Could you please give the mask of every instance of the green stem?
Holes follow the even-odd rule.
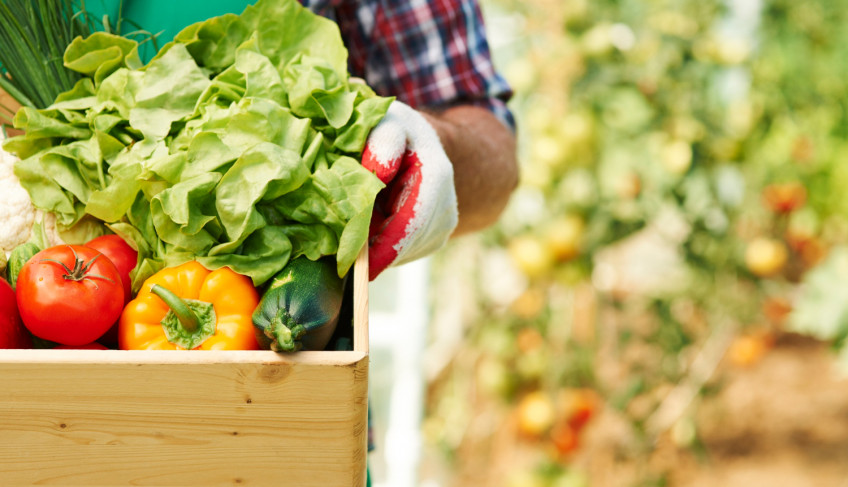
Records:
[[[198,329],[199,325],[199,321],[197,316],[188,306],[185,301],[180,298],[175,294],[166,288],[155,283],[151,288],[151,292],[161,298],[174,314],[187,332],[192,333]]]
[[[99,278],[113,283],[113,280],[105,276],[96,274],[89,274],[92,266],[102,254],[98,254],[87,262],[80,258],[72,246],[68,246],[72,253],[74,258],[73,268],[68,267],[64,262],[55,259],[45,258],[40,260],[40,262],[49,262],[60,265],[65,272],[62,279],[79,282],[85,279],[94,278]],[[38,249],[38,245],[33,242],[28,242],[23,245],[30,245]]]
[[[36,104],[13,85],[4,75],[0,74],[0,87],[16,100],[20,104],[23,106],[28,106],[32,108],[36,108]],[[11,110],[7,109],[13,116],[17,112],[12,112]]]
[[[271,340],[271,349],[278,352],[294,352],[302,349],[301,339],[306,333],[306,327],[298,323],[291,316],[286,309],[280,308],[271,321],[269,327],[265,331],[266,336]]]

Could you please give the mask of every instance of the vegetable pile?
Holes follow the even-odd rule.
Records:
[[[144,280],[162,268],[196,260],[210,270],[226,266],[262,285],[292,258],[303,255],[313,260],[329,255],[336,257],[338,275],[345,275],[366,240],[373,202],[383,184],[357,161],[368,133],[384,115],[391,99],[376,96],[366,85],[349,80],[345,51],[336,23],[310,13],[293,0],[262,0],[239,15],[219,16],[185,28],[145,66],[139,60],[136,41],[100,32],[73,41],[64,53],[64,64],[84,77],[46,109],[21,108],[13,123],[26,134],[8,140],[3,147],[21,158],[14,170],[37,208],[55,214],[59,225],[66,228],[102,221],[139,251],[139,263],[132,275],[132,289],[137,292]]]
[[[367,239],[374,199],[384,184],[358,162],[368,134],[384,115],[392,99],[377,96],[367,85],[351,80],[347,71],[347,53],[335,23],[311,13],[294,0],[261,0],[238,15],[225,15],[186,27],[147,64],[140,62],[137,41],[103,32],[74,38],[64,51],[63,62],[77,80],[72,88],[59,94],[50,105],[25,103],[12,120],[24,134],[7,140],[2,149],[19,157],[13,171],[35,208],[54,218],[65,244],[53,245],[38,221],[29,240],[10,252],[6,277],[15,289],[11,306],[4,297],[0,348],[26,348],[30,345],[69,348],[176,349],[271,349],[279,351],[325,348],[338,321],[347,273]]]
[[[210,271],[195,260],[162,269],[146,280],[134,298],[124,291],[137,254],[118,235],[103,235],[83,245],[56,245],[40,251],[32,241],[22,245],[13,254],[7,271],[14,288],[0,276],[0,348],[69,348],[141,350],[245,350],[269,349],[280,352],[325,349],[334,334],[343,303],[345,279],[337,276],[335,262],[329,256],[313,262],[304,256],[291,260],[265,287],[263,296],[249,278],[225,267]]]

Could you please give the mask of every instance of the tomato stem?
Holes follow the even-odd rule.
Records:
[[[74,264],[73,269],[69,268],[65,263],[55,259],[45,258],[40,260],[40,262],[50,262],[58,264],[65,270],[66,274],[62,275],[64,280],[80,281],[86,278],[100,278],[112,282],[112,279],[101,275],[93,274],[88,274],[89,271],[94,263],[103,253],[99,253],[87,262],[79,258],[79,257],[72,246],[68,246],[70,249],[74,257]]]
[[[187,332],[192,333],[198,329],[199,325],[199,321],[197,316],[189,307],[186,302],[171,291],[161,285],[155,284],[151,287],[151,292],[161,298],[174,314]]]

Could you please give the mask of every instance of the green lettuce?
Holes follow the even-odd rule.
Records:
[[[9,140],[3,147],[21,158],[14,171],[38,208],[54,213],[64,229],[95,219],[133,244],[141,254],[132,280],[137,290],[145,278],[161,268],[194,259],[211,269],[227,266],[262,285],[293,257],[336,255],[339,275],[346,274],[367,239],[371,210],[382,183],[358,162],[368,133],[382,119],[392,99],[376,96],[368,86],[351,81],[347,69],[347,54],[336,23],[308,12],[295,0],[261,0],[238,15],[228,14],[188,26],[143,66],[136,42],[101,32],[74,40],[64,54],[64,64],[84,77],[43,111],[24,107],[13,121],[26,134]]]

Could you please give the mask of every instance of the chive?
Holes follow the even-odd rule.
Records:
[[[65,49],[76,36],[88,36],[91,30],[75,13],[75,6],[73,0],[0,0],[0,65],[9,77],[0,81],[0,86],[22,105],[40,108],[48,107],[59,94],[71,89],[81,75],[64,68],[63,57]]]
[[[64,67],[63,56],[67,47],[76,37],[86,37],[95,30],[104,30],[120,36],[123,22],[137,29],[125,37],[146,37],[143,42],[152,41],[154,50],[158,50],[155,35],[143,29],[131,20],[123,18],[123,1],[119,7],[119,13],[113,28],[112,22],[105,15],[101,22],[92,18],[85,7],[85,0],[0,0],[0,87],[22,105],[37,108],[47,108],[58,95],[71,89],[83,76]],[[9,113],[14,113],[10,107],[0,106],[0,121],[10,119]]]
[[[0,87],[10,95],[16,100],[23,105],[28,106],[34,107],[36,105],[34,103],[16,88],[6,76],[0,74]],[[9,111],[11,114],[11,110],[6,110]],[[0,107],[1,109],[6,107]]]

